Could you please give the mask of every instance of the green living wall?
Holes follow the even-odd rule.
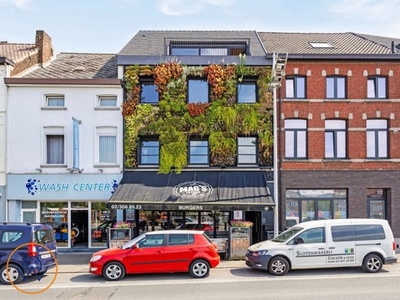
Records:
[[[208,137],[210,153],[210,166],[236,166],[237,136],[258,136],[258,157],[260,166],[271,166],[273,141],[272,126],[273,105],[271,92],[268,90],[271,68],[246,66],[242,63],[237,65],[210,65],[202,67],[185,66],[177,62],[168,62],[154,66],[133,66],[127,67],[124,76],[127,97],[123,104],[122,108],[125,124],[124,150],[125,154],[125,167],[128,169],[137,167],[137,144],[140,136],[158,136],[160,143],[160,160],[159,173],[167,173],[174,171],[178,173],[188,165],[188,137]],[[210,103],[187,103],[187,76],[206,79],[210,86]],[[238,104],[236,97],[238,83],[247,77],[256,78],[258,89],[258,102],[254,104]],[[139,104],[140,91],[139,78],[147,76],[152,77],[160,95],[159,105]]]

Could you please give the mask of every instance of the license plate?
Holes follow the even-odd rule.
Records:
[[[41,256],[42,259],[50,258],[51,256],[51,254],[44,254],[42,255]]]

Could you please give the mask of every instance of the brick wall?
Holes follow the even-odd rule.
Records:
[[[282,162],[282,169],[320,170],[324,169],[331,170],[351,169],[355,170],[364,169],[372,170],[379,169],[400,169],[400,162],[393,159],[400,159],[400,133],[396,135],[395,130],[400,130],[400,62],[385,62],[381,63],[373,62],[295,62],[291,61],[286,68],[286,75],[302,75],[307,77],[306,91],[307,97],[303,100],[291,100],[285,99],[285,81],[283,81],[281,92],[282,98],[279,117],[306,119],[308,128],[308,161],[292,161],[286,160]],[[366,119],[379,118],[388,120],[389,132],[388,136],[389,142],[389,160],[371,161],[364,161],[366,157]],[[347,142],[348,160],[334,161],[323,161],[325,154],[325,140],[324,125],[325,119],[341,119],[347,121]],[[335,75],[347,76],[347,99],[337,100],[325,100],[326,76]],[[388,84],[388,99],[378,101],[367,99],[367,78],[366,74],[371,75],[378,75],[387,76]],[[284,157],[284,131],[281,130],[278,139],[280,157]],[[284,128],[284,120],[279,118],[281,128]],[[310,162],[311,158],[315,162]]]
[[[35,47],[37,51],[36,53],[30,55],[21,61],[16,64],[11,72],[10,72],[12,77],[36,65],[42,66],[44,64],[50,61],[53,55],[53,49],[50,36],[43,31],[39,29],[36,33],[36,38]]]

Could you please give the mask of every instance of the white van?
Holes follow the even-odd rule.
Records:
[[[331,220],[324,220],[310,221],[298,224],[288,229],[273,239],[255,244],[249,247],[245,256],[247,266],[257,269],[267,270],[274,275],[284,275],[291,269],[342,267],[351,267],[362,266],[365,271],[372,273],[379,272],[384,264],[390,264],[398,262],[395,253],[396,246],[391,229],[387,220],[375,219],[333,219]]]

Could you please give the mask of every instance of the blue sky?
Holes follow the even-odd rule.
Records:
[[[1,25],[0,30],[0,41],[20,43],[34,43],[36,30],[43,30],[51,36],[55,52],[118,53],[139,30],[247,30],[285,32],[352,32],[400,38],[400,0],[201,0],[0,0]]]

